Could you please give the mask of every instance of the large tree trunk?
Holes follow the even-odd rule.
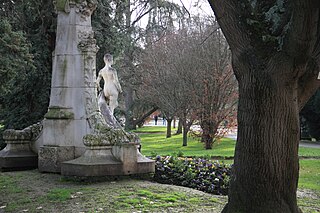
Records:
[[[319,46],[320,28],[319,3],[312,0],[297,0],[273,1],[264,1],[260,0],[247,2],[235,0],[209,0],[219,23],[227,39],[233,54],[233,68],[239,83],[238,128],[238,138],[236,146],[234,164],[228,203],[223,212],[254,212],[295,213],[299,212],[297,205],[296,194],[299,168],[298,161],[299,124],[298,112],[319,87],[320,82],[317,78],[320,65],[320,50]]]
[[[281,74],[292,67],[287,61],[282,61],[280,56],[268,62],[269,65],[265,64],[266,70],[260,70],[260,76],[250,70],[253,68],[259,69],[259,66],[250,68],[242,63],[236,64],[237,71],[242,73],[239,83],[239,100],[238,121],[239,125],[238,132],[238,138],[236,146],[234,168],[231,180],[231,185],[229,197],[229,202],[223,212],[277,212],[282,213],[289,212],[293,213],[299,211],[297,206],[296,193],[299,172],[298,157],[299,127],[297,87],[297,80],[289,76],[285,76]],[[250,61],[249,57],[243,61]],[[274,62],[279,60],[279,64]]]

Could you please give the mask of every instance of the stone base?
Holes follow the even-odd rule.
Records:
[[[137,167],[137,169],[135,174],[139,174],[154,173],[155,171],[155,161],[153,160],[151,160],[141,155],[140,151],[138,154]]]
[[[38,164],[38,156],[34,153],[30,151],[12,151],[5,148],[1,151],[0,152],[0,170],[3,171],[13,171],[24,170],[33,169],[37,168]]]
[[[86,151],[84,155],[76,159],[69,161],[63,162],[61,168],[61,174],[65,176],[90,177],[114,176],[134,174],[152,173],[155,169],[154,161],[148,159],[144,157],[140,154],[139,156],[136,155],[135,161],[126,161],[122,162],[118,157],[115,157],[111,150],[111,147],[92,147]],[[127,153],[126,149],[124,149],[123,153]],[[135,146],[132,147],[136,150]]]
[[[38,167],[40,172],[45,172],[60,173],[61,171],[61,164],[62,162],[70,160],[75,159],[75,147],[71,146],[41,146],[39,152],[39,156]]]
[[[84,155],[76,159],[68,161],[62,163],[61,170],[61,174],[66,176],[88,177],[115,175],[122,175],[122,163],[113,156],[111,152],[111,147],[94,147],[97,149],[87,149]]]

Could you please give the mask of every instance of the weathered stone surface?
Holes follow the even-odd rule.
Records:
[[[88,148],[84,154],[80,157],[76,159],[69,161],[63,162],[61,168],[61,174],[65,176],[90,177],[112,176],[121,175],[137,174],[148,173],[154,172],[155,166],[154,161],[146,158],[141,155],[138,151],[135,143],[131,143],[129,144],[125,144],[122,146],[93,146]]]
[[[53,106],[49,108],[47,113],[46,113],[44,117],[48,119],[73,119],[74,117],[74,113],[69,111],[68,108],[53,107]]]
[[[0,155],[0,170],[3,171],[25,170],[37,168],[38,164],[38,156],[34,153],[30,151],[13,151],[9,149],[6,147],[5,149],[1,150]]]
[[[122,175],[122,163],[112,155],[111,150],[111,146],[102,146],[98,147],[96,146],[86,150],[86,152],[80,157],[76,159],[68,161],[62,163],[61,172],[62,175],[67,176],[90,177],[100,176],[117,175]]]
[[[31,149],[30,150],[31,141],[36,139],[41,131],[42,127],[41,123],[37,123],[39,124],[32,125],[22,130],[15,130],[11,129],[5,130],[3,134],[3,138],[7,145],[4,149],[0,151],[0,170],[4,171],[13,170],[17,170],[32,169],[37,167],[37,161],[38,157],[37,154],[33,153]]]
[[[75,149],[74,147],[62,146],[61,147],[57,146],[41,146],[39,152],[39,156],[38,167],[40,172],[47,172],[60,173],[61,171],[61,163],[75,158]]]

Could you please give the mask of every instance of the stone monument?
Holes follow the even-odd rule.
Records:
[[[54,4],[58,14],[56,45],[53,55],[53,66],[51,90],[49,107],[44,119],[38,126],[39,131],[34,134],[30,129],[22,130],[7,130],[8,137],[4,138],[10,146],[6,151],[7,154],[13,146],[14,150],[20,147],[20,153],[24,153],[33,164],[38,153],[38,167],[40,172],[54,172],[69,176],[93,176],[122,175],[154,172],[154,162],[142,156],[138,150],[139,138],[135,135],[124,131],[113,115],[112,111],[117,104],[117,100],[112,100],[112,107],[102,94],[97,99],[96,74],[96,54],[98,50],[91,25],[91,15],[97,4],[97,0],[55,0]],[[36,153],[30,157],[25,151]],[[0,167],[2,161],[0,151]],[[21,142],[10,142],[17,140]]]

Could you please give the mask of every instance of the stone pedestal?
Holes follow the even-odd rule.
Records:
[[[111,150],[111,146],[97,146],[88,148],[82,156],[76,159],[68,161],[62,163],[61,172],[62,175],[66,176],[89,177],[95,177],[113,175],[122,175],[122,163],[112,155]]]
[[[39,171],[61,173],[66,176],[81,176],[86,177],[137,174],[154,172],[154,162],[142,156],[136,148],[140,141],[136,135],[125,132],[121,126],[116,120],[105,102],[101,102],[99,108],[97,96],[96,79],[96,53],[98,49],[91,25],[91,15],[97,4],[97,0],[54,0],[58,15],[56,44],[53,56],[53,65],[50,100],[49,107],[41,126],[42,134],[35,134],[31,131],[18,132],[15,137],[7,137],[7,147],[0,156],[1,168],[35,167],[39,164]],[[39,160],[37,165],[37,156],[29,150],[30,141],[32,141],[32,147],[39,155]],[[11,156],[9,161],[7,156]]]
[[[38,142],[39,146],[39,170],[43,172],[60,172],[62,162],[81,156],[86,151],[81,138],[92,132],[93,127],[88,122],[88,118],[94,112],[98,110],[96,94],[95,76],[96,76],[95,57],[98,50],[91,25],[91,14],[96,6],[96,1],[78,0],[71,0],[67,1],[63,0],[54,1],[58,15],[56,43],[55,50],[53,56],[53,66],[51,88],[50,101],[48,111],[43,122],[43,133]]]
[[[39,171],[43,171],[55,173],[60,173],[61,171],[61,163],[65,161],[71,160],[75,158],[75,149],[74,147],[60,146],[41,146],[39,152],[39,161],[38,165]]]
[[[89,147],[84,154],[80,157],[76,159],[68,161],[62,163],[61,170],[61,174],[65,176],[90,177],[114,176],[123,175],[138,174],[149,173],[154,172],[155,168],[154,161],[144,157],[140,154],[135,143],[130,143],[119,146],[93,146]]]
[[[37,154],[33,153],[30,148],[30,144],[32,139],[32,132],[30,128],[22,130],[14,130],[10,129],[3,132],[3,137],[7,145],[4,149],[0,151],[0,170],[3,171],[21,170],[37,168],[38,158]]]

